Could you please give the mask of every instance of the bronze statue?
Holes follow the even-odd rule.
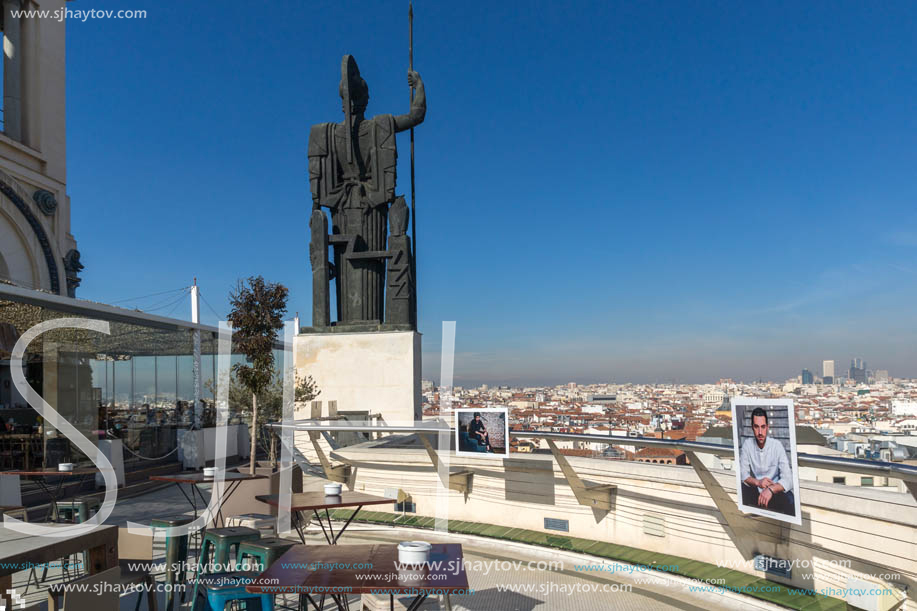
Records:
[[[424,120],[426,109],[424,85],[419,75],[411,69],[408,73],[408,84],[416,89],[409,113],[396,116],[385,114],[366,119],[364,115],[369,99],[369,91],[352,56],[345,55],[342,62],[342,77],[339,90],[345,117],[343,123],[323,123],[311,127],[308,152],[313,211],[310,222],[312,237],[310,256],[313,270],[313,328],[331,327],[329,283],[334,280],[338,313],[334,326],[364,324],[415,329],[415,292],[410,238],[406,234],[408,212],[403,197],[395,195],[397,152],[395,134],[413,128]],[[328,235],[327,220],[322,208],[330,209],[332,231]],[[388,230],[390,209],[393,216],[391,238]],[[333,248],[333,262],[328,261],[328,244]],[[389,277],[386,282],[387,261]]]

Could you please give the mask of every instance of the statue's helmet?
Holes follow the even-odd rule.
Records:
[[[339,92],[346,109],[348,102],[353,112],[359,114],[366,110],[369,99],[369,92],[367,84],[360,74],[359,69],[353,56],[349,55],[344,55],[342,62],[342,76],[339,88]]]

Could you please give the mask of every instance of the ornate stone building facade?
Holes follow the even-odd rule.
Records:
[[[65,73],[65,21],[24,16],[19,12],[39,8],[32,0],[2,0],[3,70],[3,129],[0,135],[0,280],[65,296],[74,296],[82,266],[74,237],[70,234],[70,202],[66,190]],[[65,10],[65,0],[51,0],[41,2],[41,10]]]

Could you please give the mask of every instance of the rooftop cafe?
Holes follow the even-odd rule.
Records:
[[[260,429],[254,473],[249,470],[247,416],[230,394],[225,404],[215,381],[231,360],[218,357],[232,342],[220,329],[0,284],[0,504],[6,519],[0,531],[0,588],[8,608],[53,609],[524,609],[605,608],[802,609],[917,609],[917,468],[897,463],[799,453],[801,514],[799,525],[741,512],[737,506],[731,444],[628,437],[627,445],[683,450],[690,464],[658,463],[578,456],[560,451],[567,443],[611,444],[611,437],[512,429],[510,438],[538,441],[544,452],[458,455],[450,413],[404,423],[366,406],[300,404]],[[103,468],[41,418],[13,383],[13,356],[21,339],[39,324],[62,319],[104,321],[109,334],[68,326],[35,335],[26,348],[21,367],[28,384],[108,459]],[[860,487],[824,482],[808,475],[820,470],[880,478],[901,486]],[[105,477],[117,481],[117,502],[105,508]],[[30,534],[25,526],[58,530],[60,536]],[[286,363],[285,345],[277,345],[276,361]]]

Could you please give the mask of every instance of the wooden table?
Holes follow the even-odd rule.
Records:
[[[10,598],[5,592],[12,587],[12,577],[14,573],[27,569],[34,565],[56,561],[61,558],[88,550],[89,562],[88,573],[95,574],[118,566],[118,527],[114,525],[102,526],[91,532],[67,538],[46,537],[23,534],[0,526],[0,600],[6,601],[6,609],[13,609]],[[53,528],[66,528],[70,525],[44,525]]]
[[[209,476],[205,476],[200,472],[189,472],[172,475],[159,475],[150,477],[150,481],[160,481],[174,483],[193,507],[195,520],[198,514],[195,492],[203,503],[204,508],[209,504],[198,486],[205,484],[212,484],[216,478]],[[227,488],[221,498],[213,524],[218,527],[225,523],[222,513],[222,508],[231,496],[244,481],[264,479],[265,475],[230,472],[223,472],[223,481],[227,483]],[[188,484],[191,492],[190,496],[186,493],[180,484]]]
[[[335,496],[327,496],[322,492],[307,492],[291,494],[291,504],[290,509],[293,513],[293,525],[300,537],[301,541],[305,544],[305,526],[309,523],[302,514],[311,511],[321,527],[327,541],[330,545],[334,545],[363,506],[367,505],[394,504],[394,499],[375,496],[359,492],[349,491],[343,491],[341,495]],[[333,530],[331,520],[328,510],[355,506],[357,508],[336,535]],[[260,501],[274,507],[280,507],[280,495],[262,495],[255,498]],[[323,510],[328,525],[326,529],[318,510]]]
[[[84,477],[100,472],[100,468],[94,467],[92,468],[76,468],[71,471],[61,471],[54,469],[17,470],[0,472],[0,476],[9,475],[17,475],[28,478],[34,481],[50,499],[49,509],[45,520],[57,520],[56,504],[59,499],[64,480],[68,478],[79,477],[81,485]],[[56,487],[48,484],[48,480],[57,478]]]
[[[394,610],[394,595],[415,594],[408,611],[415,611],[431,593],[444,595],[446,608],[450,609],[449,593],[466,593],[470,589],[464,567],[461,544],[433,544],[430,559],[434,566],[427,565],[421,568],[399,570],[396,564],[398,557],[397,544],[376,544],[371,545],[308,546],[296,544],[245,588],[253,593],[299,593],[301,602],[310,603],[317,609],[321,608],[312,597],[313,593],[327,595],[334,599],[339,609],[348,609],[347,593],[389,595],[391,609]],[[346,568],[355,565],[371,565],[371,568]]]

